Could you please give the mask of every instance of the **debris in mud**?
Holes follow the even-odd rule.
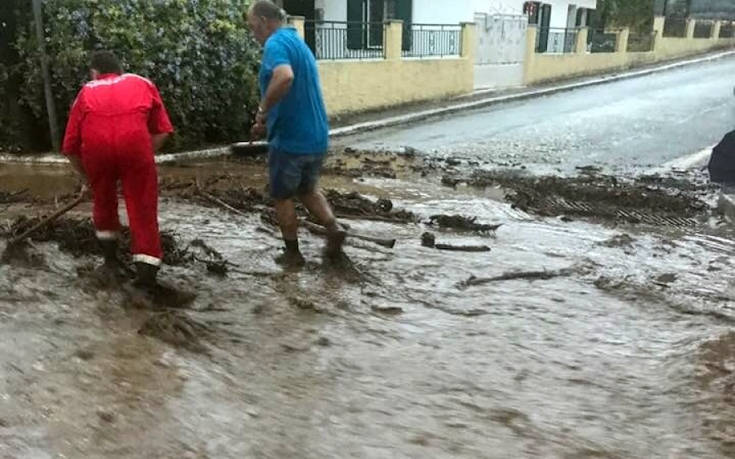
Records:
[[[113,423],[115,420],[115,414],[109,411],[102,410],[98,410],[97,413],[98,417],[103,421],[109,423]]]
[[[152,337],[177,347],[181,347],[194,352],[206,352],[206,347],[201,340],[209,336],[213,333],[212,327],[202,322],[195,320],[183,313],[175,311],[165,311],[152,314],[139,330],[139,334]]]
[[[530,271],[510,272],[498,276],[487,278],[479,278],[472,276],[468,279],[458,284],[458,288],[467,288],[467,287],[483,285],[494,282],[513,280],[526,280],[530,281],[541,280],[548,280],[560,277],[568,277],[574,274],[575,270],[569,268],[552,271]]]
[[[325,192],[325,196],[334,210],[338,218],[348,218],[352,217],[369,220],[383,221],[395,223],[404,223],[413,222],[418,220],[416,215],[406,210],[395,210],[392,201],[385,199],[381,199],[377,201],[373,201],[363,196],[356,192],[344,193],[331,189]]]
[[[423,247],[432,248],[434,248],[436,244],[436,239],[434,234],[429,232],[424,232],[421,237],[421,243]]]
[[[496,231],[502,224],[484,224],[476,223],[477,217],[466,217],[459,215],[435,215],[430,217],[429,225],[436,225],[442,228],[447,228],[459,230],[463,230],[481,232],[489,232]]]
[[[88,218],[62,218],[44,226],[29,236],[29,240],[37,242],[57,242],[60,250],[69,253],[75,257],[90,255],[101,256],[101,252],[93,225]],[[200,240],[195,240],[187,245],[180,244],[172,232],[163,230],[160,234],[161,243],[164,254],[164,263],[173,266],[183,266],[196,261],[204,263],[210,272],[226,274],[228,263],[221,254],[207,246]],[[41,219],[22,216],[13,221],[6,236],[10,238],[14,237],[37,223]],[[118,249],[118,258],[128,265],[132,262],[129,250],[130,238],[129,228],[122,228],[120,242]],[[19,245],[19,249],[9,247],[7,256],[17,260],[23,260],[36,256],[27,252],[27,248],[30,243],[25,241],[14,245]],[[191,248],[202,250],[206,257],[198,256]]]
[[[456,188],[458,184],[463,182],[463,179],[447,175],[444,175],[441,180],[441,184],[448,187],[455,188]]]
[[[421,235],[422,246],[429,248],[434,248],[440,250],[470,252],[485,252],[492,251],[490,247],[483,245],[456,245],[436,243],[436,239],[434,233],[426,232]]]
[[[476,171],[466,180],[470,185],[478,187],[500,186],[509,190],[505,197],[517,208],[544,216],[556,216],[565,215],[627,222],[680,227],[689,227],[697,225],[697,219],[706,216],[711,209],[703,199],[713,190],[708,184],[688,182],[656,176],[648,176],[631,179],[620,179],[612,176],[589,173],[578,177],[566,178],[554,176],[535,177],[522,174],[492,171]]]
[[[0,264],[12,264],[38,268],[44,266],[45,260],[42,254],[26,239],[7,245],[0,256]]]
[[[86,361],[90,360],[94,357],[94,353],[92,351],[81,349],[79,349],[73,354],[77,357],[82,360]]]
[[[297,297],[289,297],[288,300],[291,304],[301,310],[308,311],[312,311],[318,313],[320,313],[324,311],[313,302],[302,298]]]
[[[8,204],[18,202],[25,198],[25,196],[28,192],[28,189],[24,189],[16,192],[8,192],[0,191],[0,204]]]
[[[676,281],[678,277],[675,273],[666,273],[660,275],[655,278],[653,282],[659,286],[668,287],[672,283]]]
[[[329,158],[323,170],[323,174],[327,174],[358,178],[367,176],[391,179],[397,178],[398,174],[419,168],[423,168],[423,159],[418,157],[415,150],[408,147],[400,151],[361,151],[347,146],[342,152]]]
[[[404,312],[402,308],[396,306],[392,306],[372,305],[371,310],[377,313],[388,315],[398,315]]]
[[[597,245],[612,248],[624,247],[628,247],[632,246],[635,240],[631,236],[626,233],[622,233],[614,236],[606,241],[599,242]]]

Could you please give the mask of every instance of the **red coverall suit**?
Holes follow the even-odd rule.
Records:
[[[172,132],[173,128],[158,91],[154,84],[145,78],[132,74],[105,74],[83,86],[71,110],[62,150],[66,155],[79,155],[91,187],[94,202],[93,219],[98,239],[116,239],[121,227],[118,214],[117,183],[121,181],[131,232],[131,247],[134,262],[142,262],[157,266],[161,264],[162,256],[157,216],[158,194],[157,172],[154,159],[152,135]]]

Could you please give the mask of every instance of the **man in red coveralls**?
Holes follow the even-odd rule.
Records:
[[[120,63],[114,54],[105,50],[93,53],[91,61],[91,81],[82,88],[71,110],[62,149],[75,169],[87,180],[94,196],[93,221],[104,256],[104,269],[118,273],[122,266],[116,256],[118,238],[121,226],[118,214],[118,182],[121,182],[128,216],[131,235],[131,249],[136,269],[135,287],[152,288],[156,283],[156,275],[162,259],[162,254],[157,217],[158,193],[157,172],[153,153],[160,148],[173,129],[157,88],[151,81],[134,74],[123,74]]]

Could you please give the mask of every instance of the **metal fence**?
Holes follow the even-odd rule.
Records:
[[[403,57],[411,57],[415,58],[432,57],[459,56],[462,51],[462,45],[461,26],[457,25],[427,24],[420,24],[404,23],[403,36],[402,53]]]
[[[681,17],[666,17],[664,26],[663,37],[676,37],[683,38],[687,36],[687,18]]]
[[[543,27],[538,29],[536,40],[536,53],[574,53],[576,50],[576,44],[578,33],[578,29],[572,28],[547,28]]]
[[[614,32],[608,32],[601,30],[590,29],[588,32],[588,45],[590,53],[614,53],[616,49],[618,34]]]
[[[724,21],[721,25],[720,33],[719,38],[731,38],[735,37],[735,24],[731,22],[724,23]]]
[[[694,38],[704,38],[709,39],[712,35],[714,25],[712,22],[702,21],[696,21],[694,29]]]
[[[656,34],[655,32],[644,34],[630,34],[628,41],[627,52],[648,52],[653,51],[654,47],[655,40]]]
[[[380,22],[353,22],[331,21],[305,21],[305,36],[314,36],[313,50],[317,59],[322,60],[369,59],[384,59],[383,48],[384,23]]]

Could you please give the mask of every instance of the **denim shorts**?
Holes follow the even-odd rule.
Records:
[[[273,199],[288,199],[311,192],[315,189],[318,183],[324,159],[324,154],[308,155],[296,155],[270,149],[268,158],[270,194]]]

